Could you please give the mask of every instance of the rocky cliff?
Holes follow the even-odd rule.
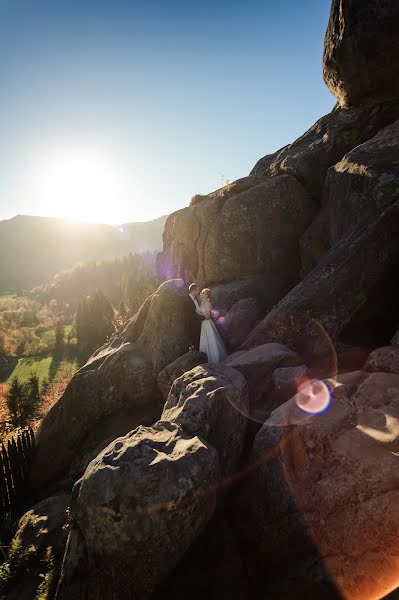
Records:
[[[195,196],[190,206],[168,216],[157,267],[167,280],[144,304],[136,315],[76,373],[66,390],[41,423],[32,470],[32,481],[38,499],[46,496],[49,506],[70,494],[70,521],[56,592],[56,599],[159,598],[319,598],[379,599],[399,585],[398,527],[399,461],[399,349],[390,343],[398,326],[396,282],[399,264],[399,168],[398,7],[393,1],[333,0],[326,36],[323,66],[325,81],[337,98],[337,106],[292,144],[259,160],[249,175],[206,196]],[[187,280],[211,286],[214,302],[228,312],[218,326],[232,353],[223,364],[212,365],[200,354],[187,353],[188,338],[182,310]]]

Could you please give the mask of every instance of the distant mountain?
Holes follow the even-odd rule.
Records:
[[[77,262],[112,258],[138,252],[159,250],[162,246],[162,233],[167,216],[146,222],[130,223],[115,226],[94,223],[74,222],[56,218],[24,215],[18,215],[10,219],[0,221],[0,293],[30,288],[47,280],[60,270],[73,266]]]

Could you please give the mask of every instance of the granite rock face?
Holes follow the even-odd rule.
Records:
[[[369,597],[381,597],[397,586],[399,561],[395,533],[399,520],[399,460],[397,454],[399,447],[399,375],[376,373],[364,378],[357,375],[348,385],[338,384],[333,389],[329,408],[320,414],[310,414],[299,407],[296,397],[276,409],[257,434],[252,453],[253,472],[245,489],[244,505],[247,516],[244,532],[253,547],[247,559],[253,576],[260,585],[271,564],[284,562],[289,564],[297,557],[314,554],[321,557],[331,578],[343,597],[359,600]]]
[[[399,120],[383,129],[370,140],[352,151],[328,172],[326,187],[330,250],[324,254],[312,271],[277,305],[255,329],[246,341],[244,347],[251,347],[267,342],[280,342],[304,354],[304,361],[308,366],[323,361],[329,355],[333,360],[331,339],[335,340],[343,329],[353,320],[364,305],[372,299],[375,314],[392,312],[392,286],[399,263],[399,205],[398,201],[399,181],[398,159],[399,139]],[[326,366],[325,376],[334,365]]]
[[[259,300],[256,298],[244,298],[233,305],[228,312],[216,321],[217,326],[225,342],[230,350],[236,350],[244,341],[260,318],[261,314],[261,308]]]
[[[100,453],[89,465],[84,475],[74,486],[71,503],[71,513],[83,539],[89,562],[95,564],[98,571],[96,586],[100,589],[99,598],[106,598],[101,592],[102,580],[111,597],[149,598],[156,587],[172,570],[212,516],[215,506],[215,486],[219,477],[218,453],[198,437],[186,434],[177,424],[159,422],[152,427],[140,427],[123,437],[117,439]],[[64,573],[61,597],[68,598],[68,588],[75,585],[75,559],[70,552],[63,566]],[[73,561],[71,568],[67,560]]]
[[[384,128],[373,137],[350,152],[328,171],[325,185],[326,201],[329,213],[329,241],[332,246],[352,230],[359,227],[365,229],[374,222],[397,201],[399,190],[398,156],[399,150],[399,120]]]
[[[268,417],[275,406],[276,399],[273,394],[274,389],[273,374],[276,369],[284,367],[292,367],[300,365],[300,359],[297,354],[281,344],[275,343],[271,343],[255,347],[248,351],[237,351],[226,358],[223,364],[240,372],[247,382],[249,391],[249,397],[248,418],[257,423],[263,423]]]
[[[227,198],[210,196],[201,202],[172,214],[168,219],[165,227],[163,252],[159,260],[160,264],[167,264],[170,272],[188,281],[197,281],[200,285],[231,281],[260,274],[274,276],[278,273],[280,281],[291,282],[296,280],[299,270],[298,239],[310,223],[316,211],[316,207],[300,183],[288,174],[261,182],[247,190]],[[281,264],[286,268],[281,273]]]
[[[395,70],[399,60],[399,46],[398,35],[399,7],[396,0],[333,0],[325,39],[323,63],[323,71],[324,79],[330,90],[336,97],[340,106],[345,107],[381,101],[386,99],[399,98],[399,82]]]
[[[161,276],[167,279],[129,322],[90,357],[40,424],[31,480],[41,490],[68,471],[68,485],[74,483],[71,505],[72,520],[56,600],[96,598],[185,598],[190,589],[194,598],[208,597],[217,600],[228,589],[229,596],[297,600],[380,598],[398,585],[399,559],[396,535],[399,523],[399,376],[397,348],[388,345],[398,327],[396,293],[399,265],[399,3],[390,0],[333,0],[323,59],[324,79],[339,102],[293,143],[260,159],[249,175],[206,195],[196,194],[189,206],[168,216],[157,266]],[[221,365],[199,364],[205,357],[187,351],[191,342],[185,310],[188,283],[194,281],[212,289],[212,303],[222,313],[217,325],[234,353]]]

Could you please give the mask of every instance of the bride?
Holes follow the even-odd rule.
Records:
[[[206,318],[202,322],[199,350],[207,355],[209,363],[215,363],[223,361],[227,356],[227,352],[223,342],[212,319],[212,305],[210,301],[211,292],[208,287],[201,291],[200,297],[202,301],[200,306],[198,312]]]

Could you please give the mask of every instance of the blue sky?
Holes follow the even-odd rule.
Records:
[[[0,0],[0,220],[19,214],[36,214],[85,218],[114,224],[153,218],[185,206],[194,193],[207,193],[221,186],[223,179],[232,181],[247,174],[258,159],[296,139],[321,116],[331,110],[335,102],[322,80],[321,65],[324,35],[329,15],[330,0],[287,0],[281,3],[254,0],[223,2],[179,0],[140,2],[121,0]]]

